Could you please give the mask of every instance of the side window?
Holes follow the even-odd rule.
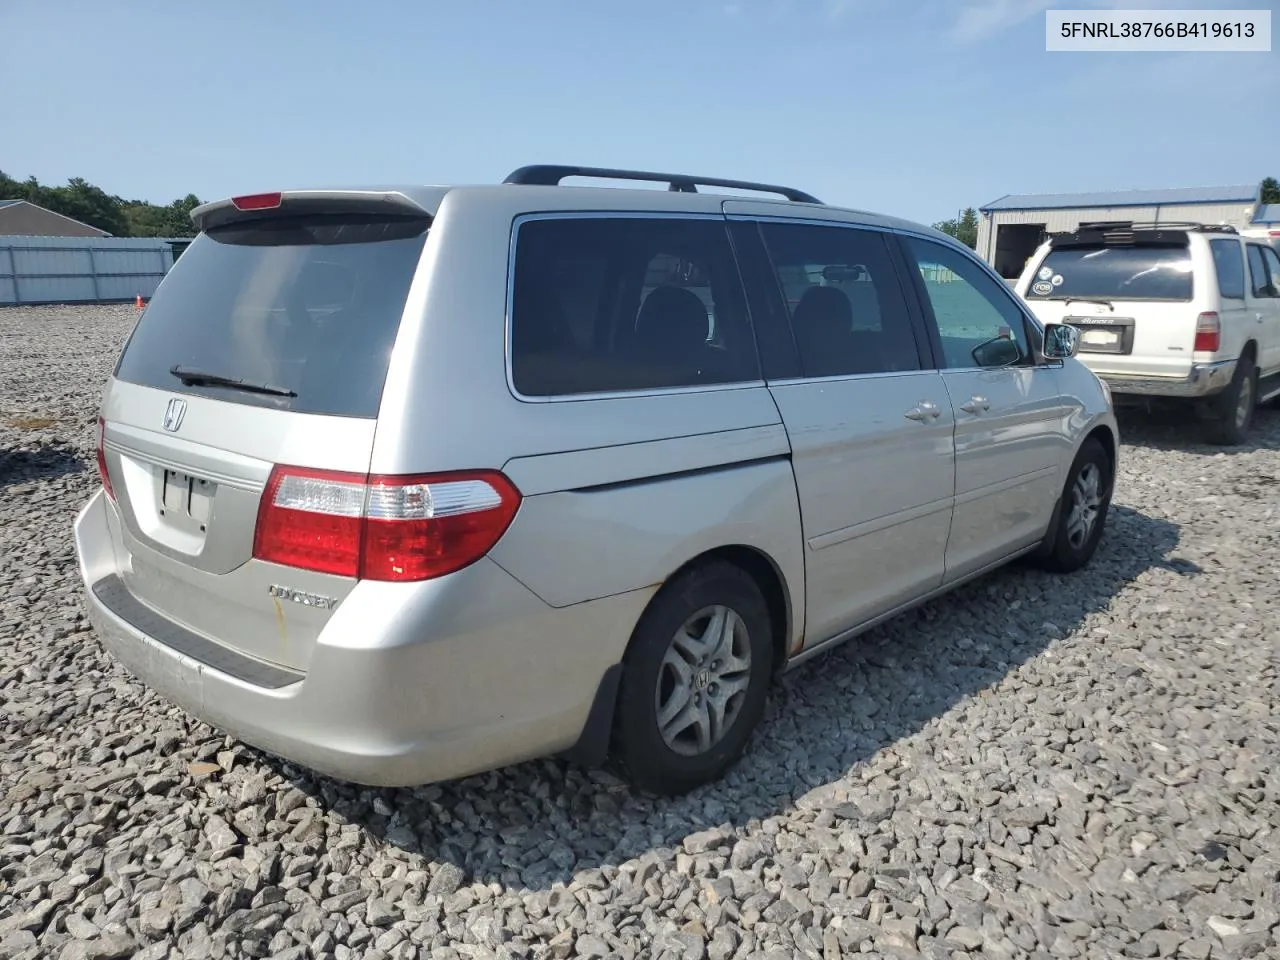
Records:
[[[1233,239],[1215,239],[1210,242],[1218,283],[1220,296],[1225,299],[1243,299],[1245,295],[1245,278],[1239,242]]]
[[[1006,366],[1032,360],[1024,318],[1007,287],[991,277],[967,256],[940,243],[915,237],[904,237],[907,249],[914,258],[940,335],[945,367],[949,369]]]
[[[837,376],[919,370],[921,364],[904,297],[884,236],[878,232],[840,226],[763,223],[760,228],[789,313],[804,375],[811,377]]]
[[[1280,277],[1269,271],[1266,256],[1271,251],[1257,244],[1248,244],[1246,248],[1249,265],[1250,282],[1254,298],[1269,298],[1277,296],[1272,284],[1280,281]]]
[[[1280,256],[1272,246],[1263,248],[1264,259],[1268,267],[1270,288],[1268,296],[1280,298]]]
[[[536,219],[523,223],[517,231],[511,321],[511,364],[513,385],[520,395],[536,397],[691,387],[759,380],[759,364],[740,281],[724,222],[689,218],[586,217]]]

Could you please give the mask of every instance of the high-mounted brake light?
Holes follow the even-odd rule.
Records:
[[[236,209],[246,211],[273,209],[282,205],[282,192],[273,192],[233,197],[232,202]]]
[[[1198,316],[1197,320],[1193,350],[1197,352],[1215,352],[1219,349],[1221,329],[1219,315],[1215,312],[1203,312]]]
[[[98,470],[103,487],[108,497],[114,501],[114,494],[109,475],[105,455],[105,421],[101,414],[98,418],[98,428],[97,449],[96,453]]]
[[[488,553],[508,528],[520,504],[520,493],[501,472],[485,471],[417,476],[378,476],[278,466],[271,473],[260,503],[253,552],[255,559],[341,576],[382,581],[416,581],[442,576],[470,565]]]

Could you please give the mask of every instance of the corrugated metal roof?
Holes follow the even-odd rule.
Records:
[[[1007,195],[980,207],[982,211],[1115,207],[1134,206],[1157,206],[1208,203],[1255,202],[1260,187],[1253,185],[1158,189],[1066,194],[1029,194]]]
[[[1280,203],[1274,203],[1259,206],[1253,218],[1254,223],[1280,223]]]

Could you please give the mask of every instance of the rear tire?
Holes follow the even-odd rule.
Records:
[[[615,755],[628,779],[639,789],[656,794],[679,795],[719,778],[740,758],[763,713],[773,670],[772,621],[761,589],[744,570],[718,560],[680,575],[661,588],[639,621],[625,659],[615,723]]]
[[[1210,442],[1218,445],[1233,446],[1242,444],[1247,438],[1253,419],[1257,395],[1257,369],[1251,356],[1245,355],[1238,362],[1231,383],[1213,402],[1213,417],[1208,434]]]
[[[1089,438],[1082,445],[1067,476],[1056,521],[1032,560],[1038,566],[1050,572],[1069,573],[1084,567],[1092,558],[1102,537],[1114,487],[1114,473],[1111,461],[1101,443],[1095,438]]]

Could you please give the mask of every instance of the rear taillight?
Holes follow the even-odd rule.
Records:
[[[98,420],[98,433],[96,454],[98,470],[103,487],[108,497],[114,501],[114,495],[107,467],[105,455],[105,419],[99,415]]]
[[[457,571],[483,557],[495,545],[513,519],[522,497],[502,473],[487,471],[419,476],[376,476],[276,466],[271,473],[260,504],[254,543],[255,559],[340,576],[383,581],[412,581],[429,579]]]
[[[1220,346],[1220,334],[1221,330],[1219,315],[1215,312],[1204,312],[1198,315],[1193,349],[1197,352],[1217,352]]]

